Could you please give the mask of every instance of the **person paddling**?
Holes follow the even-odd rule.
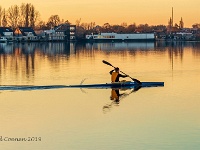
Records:
[[[111,82],[119,82],[119,78],[122,77],[122,78],[129,77],[128,75],[123,75],[119,73],[119,69],[120,68],[116,67],[114,69],[110,71],[111,77]]]

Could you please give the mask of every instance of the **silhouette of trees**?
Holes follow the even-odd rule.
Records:
[[[81,18],[77,20],[76,21],[76,26],[79,27],[81,22]]]
[[[0,8],[0,26],[9,26],[14,29],[15,28],[19,26],[32,27],[34,28],[36,23],[38,20],[40,15],[39,14],[39,13],[32,4],[26,3],[28,4],[22,3],[20,6],[16,5],[14,5],[8,8],[8,10],[3,9],[3,11],[1,7]]]
[[[111,27],[111,31],[114,32],[119,33],[123,32],[124,28],[123,26],[118,25],[114,25],[112,26]]]
[[[197,24],[193,24],[192,27],[195,28],[200,29],[200,23],[195,23]]]
[[[58,16],[60,15],[52,15],[49,17],[47,22],[40,20],[40,14],[32,4],[28,3],[22,3],[20,6],[16,5],[10,6],[7,10],[3,9],[0,5],[0,26],[6,27],[10,27],[14,29],[20,26],[23,27],[32,27],[33,29],[40,30],[47,30],[64,23],[71,24],[68,20],[66,21],[65,21]],[[157,33],[167,33],[167,31],[174,31],[174,32],[178,31],[183,28],[184,25],[182,17],[181,20],[178,24],[173,25],[171,17],[168,24],[169,25],[157,25],[151,26],[147,24],[142,24],[136,25],[136,23],[133,23],[129,25],[125,22],[121,23],[120,25],[116,24],[112,25],[108,22],[103,24],[102,26],[98,25],[94,22],[87,23],[81,22],[81,18],[76,20],[76,28],[77,38],[84,38],[86,34],[96,34],[100,33],[105,32],[125,33],[148,33],[152,32]],[[200,33],[200,24],[198,23],[192,25],[193,28],[198,29],[197,31]]]
[[[10,26],[12,26],[12,28],[16,28],[19,24],[20,12],[20,8],[16,5],[9,7],[7,13],[7,20]]]
[[[102,28],[102,32],[112,32],[112,29],[110,24],[109,23],[105,23]]]
[[[135,23],[130,25],[127,27],[127,33],[132,33],[136,32],[137,27]]]
[[[39,22],[35,28],[37,30],[48,30],[49,29],[44,21],[39,21]]]
[[[6,13],[5,9],[3,9],[2,14],[2,26],[4,27],[8,26],[7,25]]]
[[[0,7],[0,26],[2,26],[2,10],[3,12],[1,5]]]
[[[20,8],[21,8],[21,25],[27,27],[33,27],[34,29],[35,25],[35,24],[39,19],[40,14],[39,13],[32,4],[29,3],[25,4],[23,2]]]
[[[51,18],[48,19],[47,26],[48,28],[52,28],[59,25],[61,21],[60,22],[60,17],[57,15],[53,15],[49,17]]]
[[[114,32],[119,34],[126,33],[138,33],[138,32],[142,33],[146,32],[145,33],[149,32],[150,33],[158,31],[162,31],[162,32],[166,31],[166,26],[162,25],[156,26],[150,26],[147,24],[141,24],[137,26],[135,23],[128,25],[127,23],[123,23],[120,25],[111,25],[108,23],[103,24],[103,26],[95,25],[95,23],[80,23],[80,20],[78,20],[76,25],[77,25],[76,31],[78,38],[84,37],[84,35],[89,34],[97,34],[105,32],[109,33]]]

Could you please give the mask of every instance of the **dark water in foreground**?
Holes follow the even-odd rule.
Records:
[[[0,43],[0,84],[16,86],[27,85],[35,86],[62,85],[101,83],[110,82],[110,76],[108,72],[113,68],[102,63],[103,59],[118,67],[124,72],[134,78],[144,81],[157,82],[161,81],[165,82],[165,87],[141,88],[135,92],[130,89],[119,91],[122,96],[118,103],[110,99],[112,89],[79,89],[61,88],[30,90],[0,90],[0,149],[43,150],[67,149],[68,150],[91,150],[95,149],[108,150],[124,149],[122,150],[139,149],[156,150],[154,149],[177,150],[200,149],[200,103],[199,99],[200,95],[200,78],[200,43],[196,42],[176,42],[172,43],[108,43],[78,44],[52,43],[8,44]],[[12,141],[17,139],[28,139],[25,141]]]

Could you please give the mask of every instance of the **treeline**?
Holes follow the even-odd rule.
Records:
[[[159,32],[163,32],[167,31],[167,27],[164,25],[149,26],[148,24],[142,24],[136,25],[135,23],[128,25],[127,23],[123,23],[120,25],[111,25],[108,23],[103,24],[105,25],[100,26],[95,24],[95,22],[87,23],[78,23],[76,22],[77,29],[77,33],[80,33],[76,35],[80,38],[84,37],[85,34],[90,34],[92,33],[97,34],[102,32],[106,32],[111,33],[111,32],[120,33],[146,33]],[[79,20],[78,22],[80,22]]]
[[[63,23],[71,23],[67,20],[62,19],[57,15],[53,15],[49,17],[47,22],[42,21],[40,18],[40,13],[36,9],[31,3],[22,3],[20,6],[16,5],[10,6],[7,10],[3,9],[0,5],[0,26],[5,27],[10,27],[14,29],[20,26],[21,27],[31,27],[35,29],[49,29]],[[138,26],[134,23],[130,25],[127,25],[127,23],[123,23],[120,25],[111,25],[108,23],[106,23],[102,26],[98,26],[94,23],[96,22],[86,23],[81,23],[81,19],[77,19],[75,25],[76,23],[76,26],[82,28],[79,30],[85,30],[88,32],[102,31],[103,32],[118,32],[116,33],[123,32],[135,32],[137,28],[138,31],[150,32],[152,27],[149,27],[148,24],[140,25]],[[162,28],[165,26],[161,26],[159,27],[155,27],[158,28]]]
[[[32,4],[28,4],[22,3],[20,6],[16,5],[14,5],[8,8],[8,10],[3,9],[0,5],[0,26],[6,27],[10,27],[14,29],[15,28],[19,26],[24,27],[33,27],[33,29],[36,25],[37,20],[38,22],[39,17],[39,13]]]
[[[3,27],[10,27],[13,29],[17,28],[18,27],[31,27],[34,29],[49,29],[62,23],[66,23],[62,18],[62,21],[58,15],[53,15],[49,17],[48,22],[45,22],[40,19],[40,15],[39,11],[36,10],[35,6],[30,3],[23,3],[20,5],[14,5],[10,6],[7,10],[4,8],[3,9],[0,5],[0,26]]]
[[[49,17],[47,22],[41,20],[39,11],[30,3],[23,3],[20,5],[15,5],[11,6],[6,10],[0,6],[0,26],[3,27],[10,27],[14,29],[18,27],[31,27],[36,30],[47,30],[59,25],[60,24],[66,23],[71,24],[68,20],[60,19],[61,18],[57,15],[52,15]],[[168,26],[162,25],[149,26],[148,24],[142,24],[136,25],[136,23],[133,23],[129,25],[127,23],[123,23],[120,25],[110,25],[109,23],[105,23],[105,24],[101,26],[95,24],[97,23],[93,22],[87,23],[83,23],[82,24],[81,19],[77,19],[75,23],[77,27],[77,36],[78,38],[82,38],[86,34],[105,32],[127,33],[134,33],[141,32],[139,33],[146,32],[144,33],[153,32],[163,32],[167,31]],[[193,28],[200,28],[200,24],[195,24],[194,23]]]
[[[15,5],[11,6],[6,10],[0,6],[0,26],[5,27],[10,27],[14,29],[18,27],[31,27],[36,30],[47,30],[59,25],[60,24],[66,23],[70,24],[71,23],[67,20],[62,19],[57,15],[52,15],[49,17],[47,22],[41,20],[40,18],[40,14],[35,7],[35,6],[30,3],[23,3],[20,5]],[[135,23],[128,25],[126,24],[128,23],[123,23],[120,25],[110,25],[109,23],[105,23],[105,24],[101,26],[97,25],[96,24],[95,22],[87,23],[83,23],[82,24],[81,19],[77,19],[75,23],[77,27],[77,34],[78,38],[82,38],[86,34],[104,32],[128,33],[139,32],[152,32],[156,30],[166,30],[166,26],[162,25],[154,26],[149,26],[148,24],[144,24],[136,25]]]

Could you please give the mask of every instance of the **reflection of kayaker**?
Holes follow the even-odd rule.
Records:
[[[120,97],[120,96],[124,95],[119,93],[119,89],[113,89],[112,88],[111,93],[110,99],[117,103],[119,103]]]
[[[116,105],[114,104],[118,105],[120,101],[124,98],[128,96],[132,93],[137,91],[142,87],[138,87],[133,89],[132,90],[127,93],[127,92],[120,93],[120,90],[126,91],[127,90],[131,90],[129,89],[112,89],[111,92],[110,100],[112,100],[112,101],[111,103],[104,106],[103,105],[103,109],[104,113],[105,113],[111,109],[113,105]]]
[[[115,100],[113,101],[119,103],[119,101],[123,98],[124,98],[129,95],[133,92],[139,91],[138,90],[142,87],[138,87],[133,89],[132,89],[130,93],[127,94],[125,91],[124,93],[120,93],[119,89],[112,89],[111,92],[110,100]],[[127,89],[123,89],[123,92],[125,90],[126,91]]]

